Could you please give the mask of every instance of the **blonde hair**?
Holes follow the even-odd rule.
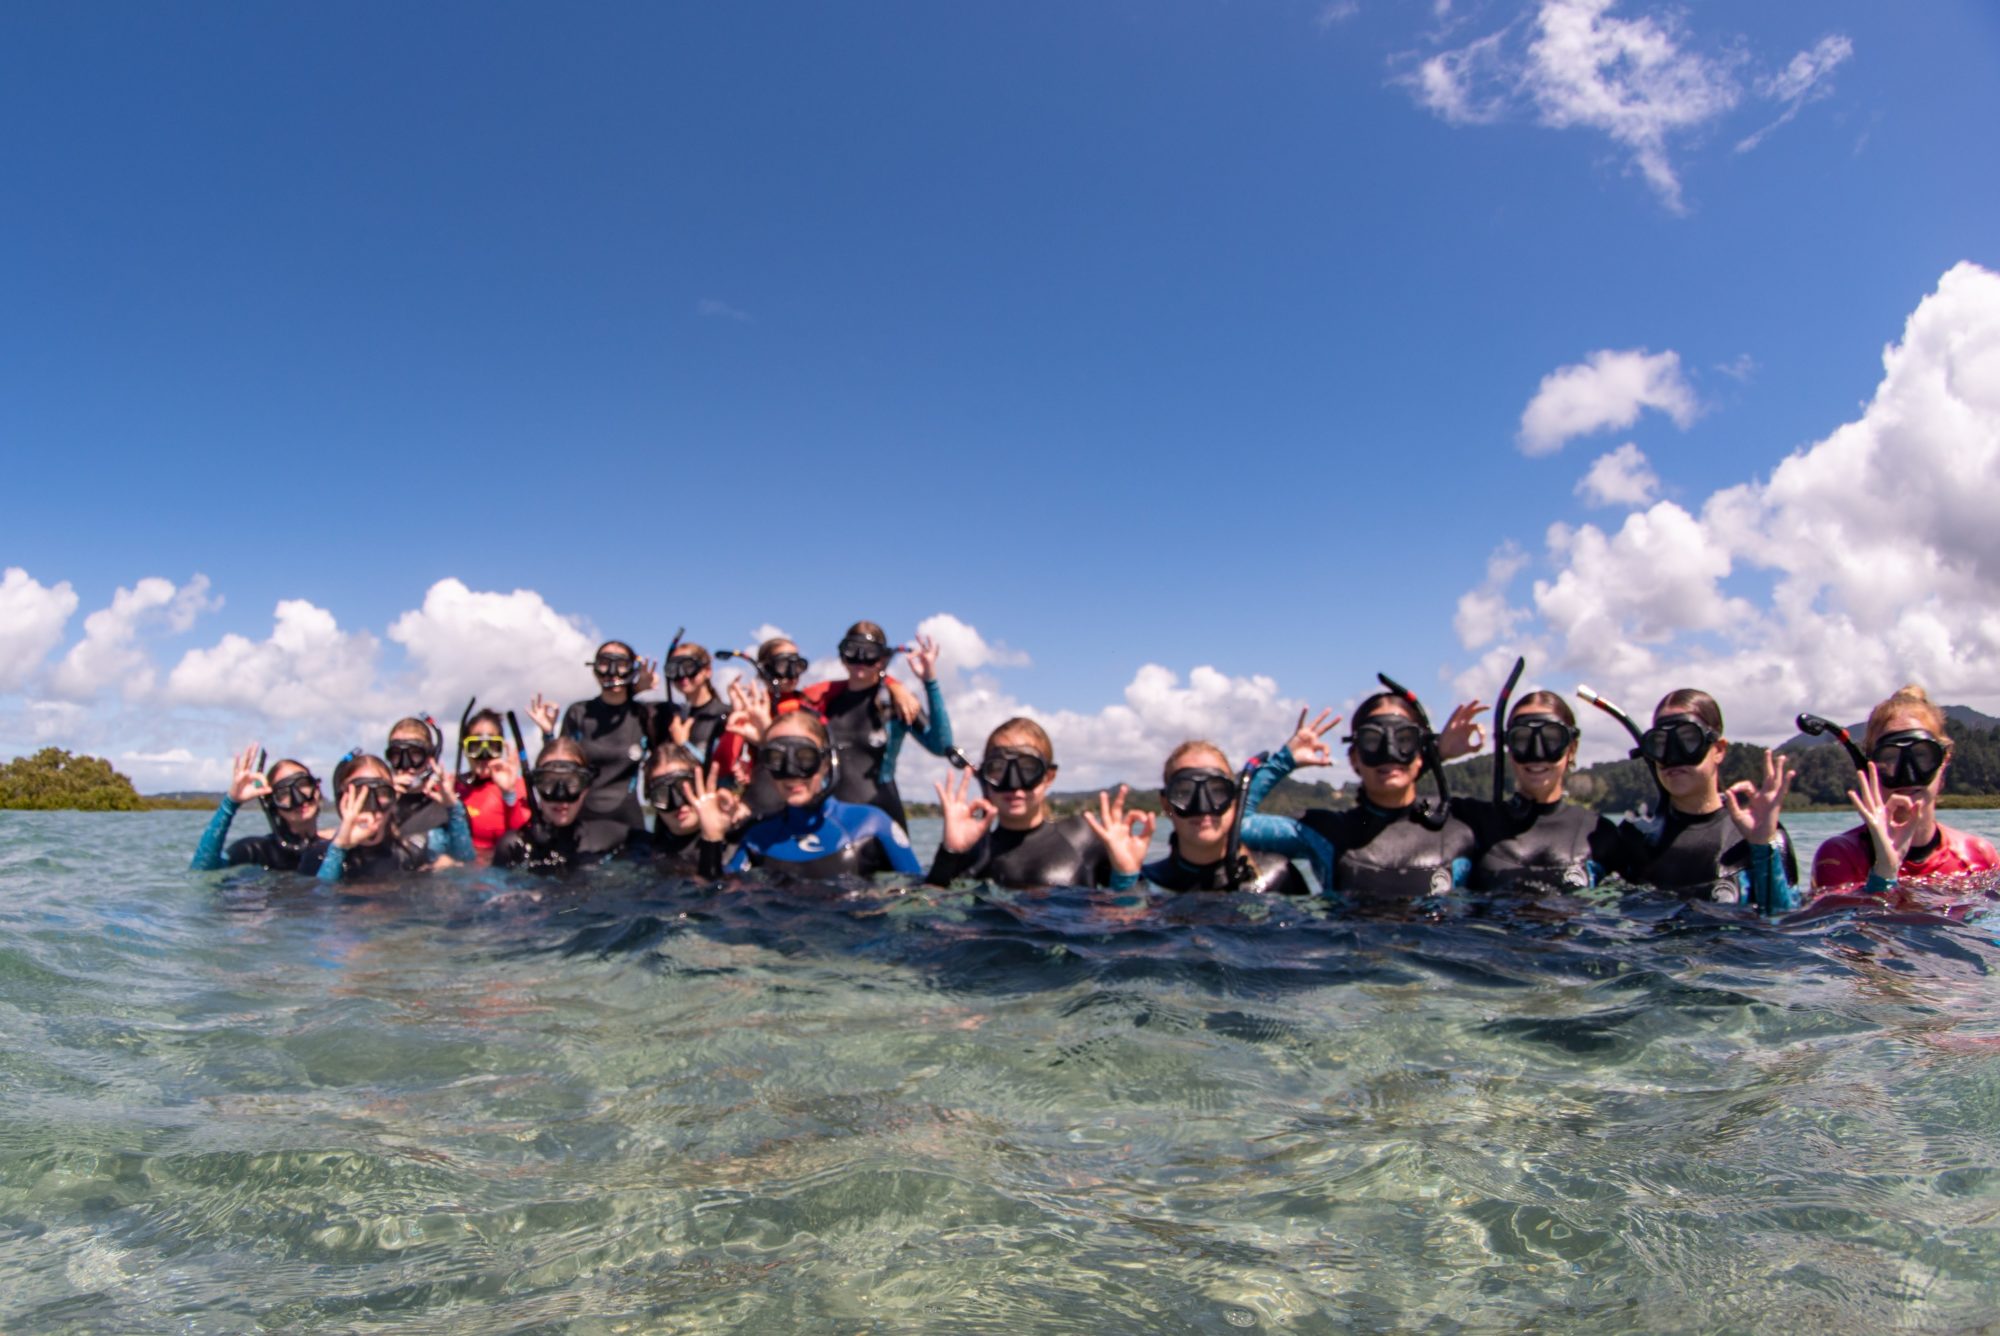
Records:
[[[1022,717],[1015,717],[1004,722],[992,731],[986,742],[986,747],[989,751],[1007,741],[1020,745],[1024,743],[1053,765],[1054,760],[1053,745],[1046,731],[1035,721]]]
[[[1181,763],[1189,756],[1200,754],[1213,756],[1219,763],[1218,768],[1228,773],[1232,769],[1226,754],[1216,745],[1205,740],[1191,739],[1181,743],[1167,756],[1162,769],[1163,780],[1177,769],[1183,768]]]
[[[1949,750],[1952,744],[1947,732],[1945,716],[1921,685],[1906,684],[1874,708],[1868,719],[1863,747],[1864,752],[1872,752],[1880,738],[1887,730],[1887,722],[1899,715],[1911,715],[1921,720],[1925,730],[1931,733]]]

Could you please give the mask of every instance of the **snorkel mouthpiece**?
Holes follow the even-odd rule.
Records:
[[[1802,711],[1795,717],[1795,724],[1801,732],[1811,736],[1832,736],[1843,746],[1858,773],[1866,771],[1868,759],[1846,729],[1820,716]]]

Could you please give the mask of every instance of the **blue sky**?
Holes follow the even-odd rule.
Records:
[[[1592,670],[1630,696],[1697,667],[1743,688],[1752,733],[1802,706],[1863,707],[1897,683],[1813,677],[1807,636],[1772,591],[1801,572],[1738,547],[1692,581],[1735,609],[1610,606],[1606,627],[1533,595],[1569,569],[1547,529],[1588,525],[1657,567],[1644,517],[1665,504],[1710,525],[1706,504],[1855,422],[1885,379],[1882,356],[1958,263],[2000,267],[2000,177],[1984,144],[2000,117],[2000,13],[1987,4],[1653,4],[1596,0],[1232,5],[1151,0],[1093,5],[390,6],[6,7],[0,26],[0,428],[14,491],[0,565],[75,596],[57,636],[0,626],[0,753],[55,739],[135,757],[143,782],[211,775],[231,735],[281,732],[314,746],[374,723],[395,692],[444,693],[387,631],[443,579],[537,603],[657,652],[677,624],[714,645],[780,625],[822,655],[856,616],[903,634],[937,614],[1031,657],[958,684],[981,709],[1024,706],[1067,720],[1107,776],[1212,705],[1219,733],[1252,738],[1293,699],[1343,703],[1384,667],[1441,699],[1484,680],[1481,657],[1523,647],[1553,683]],[[174,668],[230,635],[266,642],[280,600],[302,600],[379,643],[369,685],[316,690],[311,675],[241,700]],[[1577,380],[1569,420],[1609,422],[1526,454],[1521,419],[1547,377],[1599,354],[1675,356],[1651,399]],[[1867,666],[1967,692],[1893,615],[1837,584],[1813,600],[1880,651]],[[1657,481],[1600,506],[1575,490],[1594,460],[1629,442]],[[1130,694],[1144,664],[1272,681],[1188,698]],[[150,576],[180,591],[148,601],[65,673],[89,615]],[[1478,642],[1454,618],[1509,543],[1520,567],[1493,591],[1504,633]],[[494,688],[515,690],[522,653],[496,631]],[[1986,336],[1984,289],[1939,319]],[[1930,568],[1988,559],[1944,546]]]

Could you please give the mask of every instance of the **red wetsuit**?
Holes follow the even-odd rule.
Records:
[[[468,784],[461,779],[457,787],[466,809],[474,847],[482,853],[490,852],[504,835],[527,825],[532,815],[528,801],[525,781],[517,779],[514,803],[508,804],[499,786],[490,780],[478,781]]]
[[[1937,844],[1923,858],[1906,860],[1898,871],[1898,881],[1980,872],[2000,868],[2000,853],[1985,838],[1940,824]],[[1866,827],[1858,826],[1822,843],[1814,858],[1811,883],[1821,892],[1853,888],[1867,883],[1874,860],[1873,848]]]

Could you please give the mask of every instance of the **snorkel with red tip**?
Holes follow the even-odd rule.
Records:
[[[1633,759],[1644,759],[1642,745],[1644,733],[1630,715],[1586,685],[1578,685],[1575,694],[1581,699],[1610,715],[1622,725],[1634,740],[1634,748],[1630,754]],[[1660,799],[1660,810],[1664,811],[1671,799],[1659,777],[1657,768],[1649,765],[1649,771],[1653,774]]]
[[[1795,723],[1800,731],[1811,736],[1833,736],[1847,752],[1857,772],[1865,772],[1869,764],[1869,760],[1852,738],[1848,730],[1820,716],[1802,712],[1796,716]]]

